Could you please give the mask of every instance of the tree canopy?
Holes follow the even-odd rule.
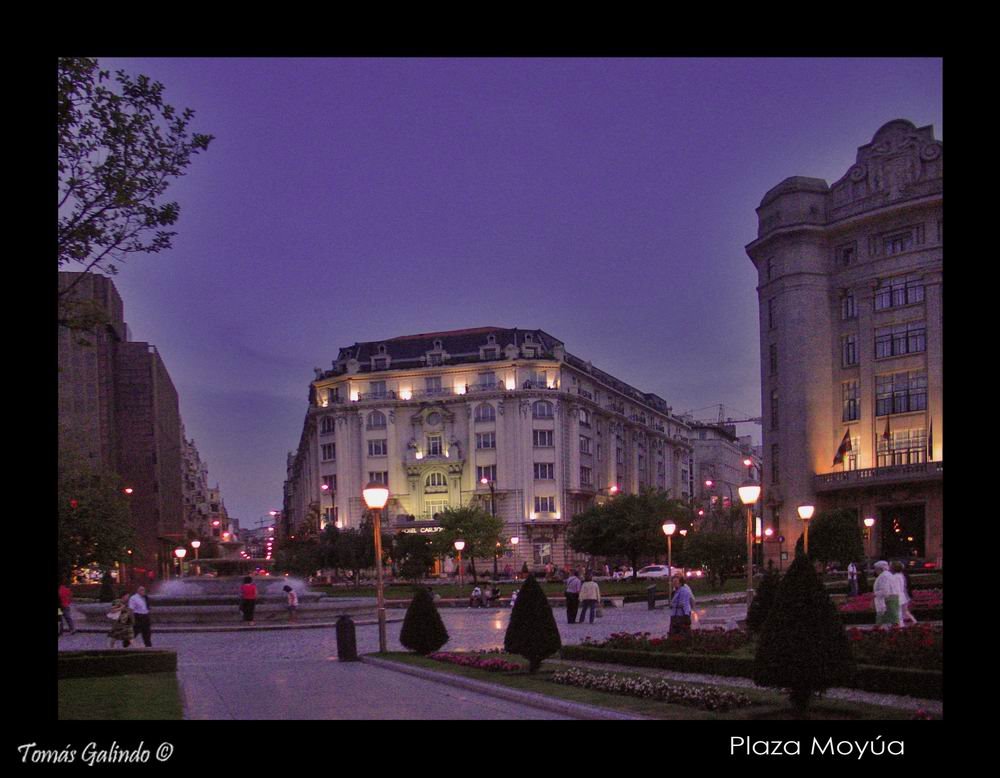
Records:
[[[841,508],[818,512],[810,521],[809,534],[809,556],[814,560],[822,562],[837,562],[845,566],[852,561],[859,562],[864,559],[864,547],[862,534],[855,511]],[[796,554],[802,553],[803,541],[801,535],[796,544]]]
[[[690,511],[683,501],[670,498],[669,492],[660,490],[646,490],[639,494],[621,494],[572,517],[567,534],[569,545],[577,552],[601,556],[623,556],[628,559],[634,571],[638,569],[640,558],[665,551],[667,542],[661,526],[668,519],[674,521],[680,530],[690,527]]]
[[[178,110],[163,101],[164,86],[143,75],[132,77],[120,69],[114,76],[115,87],[110,86],[111,74],[100,69],[96,58],[66,57],[58,59],[58,267],[77,262],[85,272],[98,269],[114,275],[118,263],[135,253],[155,253],[171,248],[174,232],[167,229],[178,221],[180,210],[178,203],[161,199],[173,180],[184,175],[194,155],[206,150],[213,136],[188,131],[194,112],[190,109]],[[70,285],[59,291],[61,323],[71,327],[76,323]]]
[[[496,517],[476,505],[457,508],[447,507],[438,514],[438,522],[442,530],[435,534],[433,545],[436,553],[442,556],[458,557],[458,553],[454,547],[454,542],[460,539],[466,542],[462,554],[463,558],[471,562],[474,580],[478,580],[474,562],[475,558],[492,558],[498,543],[501,543],[504,526],[503,519]]]

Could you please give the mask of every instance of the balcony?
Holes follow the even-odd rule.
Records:
[[[814,476],[814,488],[817,493],[863,488],[943,481],[943,460],[916,464],[900,465],[824,474]]]

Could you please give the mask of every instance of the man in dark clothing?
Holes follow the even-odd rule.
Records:
[[[565,593],[567,616],[567,621],[571,624],[575,624],[579,605],[580,591],[582,587],[582,582],[578,576],[576,570],[572,570],[570,575],[565,584]]]

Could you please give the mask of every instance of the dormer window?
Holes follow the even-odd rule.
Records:
[[[435,340],[434,343],[434,349],[437,350],[441,350],[442,348],[442,341],[440,340]]]
[[[372,362],[372,370],[384,370],[388,368],[389,361],[387,357],[373,357]]]

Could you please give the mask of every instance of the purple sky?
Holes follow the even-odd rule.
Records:
[[[839,180],[877,129],[896,117],[933,127],[943,140],[941,59],[422,59],[100,59],[101,67],[145,74],[164,83],[169,104],[196,110],[194,129],[217,137],[168,193],[182,208],[173,251],[131,260],[115,278],[134,339],[156,344],[178,389],[183,418],[232,514],[249,527],[281,502],[286,452],[297,447],[313,367],[329,368],[340,346],[414,333],[484,326],[541,328],[565,342],[569,351],[683,411],[713,419],[721,402],[731,416],[760,414],[756,275],[743,247],[757,235],[755,209],[766,191],[790,175]],[[760,427],[745,424],[739,431],[760,438]]]

